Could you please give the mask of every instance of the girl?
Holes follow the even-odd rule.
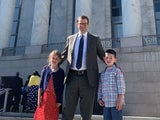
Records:
[[[40,76],[38,72],[39,71],[34,71],[32,75],[30,76],[28,85],[27,90],[27,97],[26,108],[26,112],[29,113],[29,112],[34,113],[36,109],[37,105],[38,94],[38,90],[40,82]]]
[[[62,97],[64,86],[63,84],[64,80],[64,71],[63,69],[59,67],[59,65],[61,61],[61,53],[57,50],[53,50],[49,55],[48,59],[49,65],[46,65],[42,70],[41,75],[41,79],[39,88],[38,93],[38,106],[34,115],[34,120],[58,120],[59,110],[60,105],[61,107],[62,101]]]
[[[108,49],[105,54],[104,60],[106,65],[106,67],[104,71],[101,74],[99,82],[98,93],[98,101],[99,105],[103,107],[103,110],[104,120],[122,120],[122,106],[124,103],[125,86],[124,77],[122,72],[119,67],[116,66],[116,53],[114,50],[110,49]]]

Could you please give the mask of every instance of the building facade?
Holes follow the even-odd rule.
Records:
[[[111,48],[115,49],[118,53],[118,63],[121,67],[124,73],[126,81],[126,105],[124,108],[124,115],[153,116],[160,116],[160,63],[160,0],[100,0],[102,1],[94,0],[0,0],[0,70],[1,68],[0,76],[13,76],[18,70],[25,81],[27,77],[33,70],[37,70],[40,72],[41,68],[47,63],[47,57],[49,52],[54,49],[63,50],[66,38],[69,35],[77,32],[76,25],[76,18],[80,15],[87,15],[90,20],[90,24],[89,31],[100,36],[104,50]],[[99,63],[100,72],[103,70],[105,65],[100,60]],[[65,69],[65,63],[61,66]]]

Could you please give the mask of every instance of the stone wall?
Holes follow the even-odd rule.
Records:
[[[118,54],[118,64],[121,68],[124,73],[125,77],[126,87],[126,94],[125,96],[126,100],[126,104],[124,108],[124,115],[150,116],[160,116],[160,66],[159,68],[160,60],[160,46],[151,46],[149,47],[136,47],[124,48],[116,49],[116,50]],[[17,56],[0,57],[0,70],[1,68],[0,76],[13,76],[18,71],[20,72],[20,76],[22,77],[24,81],[28,78],[26,77],[34,71],[32,70],[37,70],[40,72],[42,68],[47,62],[47,58],[48,54],[27,54],[29,55]],[[100,72],[104,69],[105,65],[100,61],[99,62]],[[61,68],[65,68],[65,64],[63,64]]]
[[[119,53],[118,58],[119,64],[124,72],[126,84],[126,105],[124,110],[124,114],[127,115],[151,116],[160,116],[160,69],[159,65],[160,63],[160,47],[158,46],[151,46],[149,47],[141,47],[118,49]]]

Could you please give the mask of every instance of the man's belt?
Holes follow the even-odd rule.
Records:
[[[71,69],[70,68],[69,73],[74,74],[81,75],[85,75],[87,72],[87,70],[78,70],[80,71]]]

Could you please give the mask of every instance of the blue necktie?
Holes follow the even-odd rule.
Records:
[[[82,36],[79,43],[79,47],[77,60],[76,65],[77,69],[80,69],[82,65],[82,61],[83,49],[84,40],[83,39],[83,34]]]

